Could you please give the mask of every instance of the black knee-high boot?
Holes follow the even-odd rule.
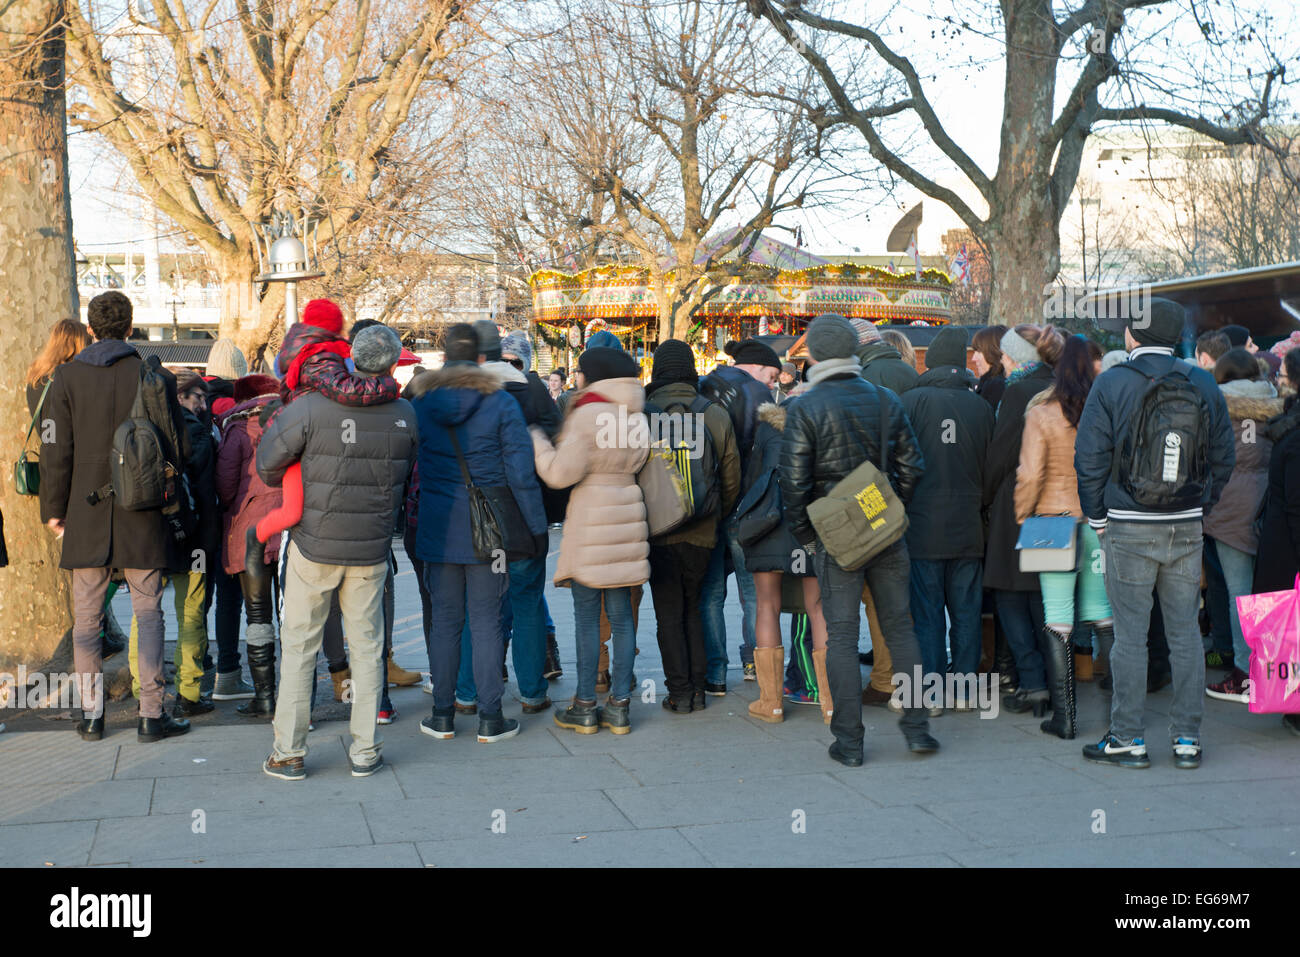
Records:
[[[275,634],[273,622],[273,578],[271,570],[264,562],[264,545],[257,541],[254,529],[249,528],[246,542],[246,557],[245,570],[240,577],[247,617],[247,655],[254,696],[235,710],[244,715],[257,717],[273,715],[275,710]]]
[[[1044,626],[1042,650],[1046,666],[1049,688],[1054,709],[1053,716],[1041,724],[1041,731],[1066,739],[1073,739],[1077,734],[1076,721],[1075,692],[1073,649],[1070,636],[1063,634],[1048,626]]]

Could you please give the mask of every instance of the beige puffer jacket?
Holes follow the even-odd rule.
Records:
[[[1054,389],[1048,388],[1031,399],[1027,409],[1014,494],[1015,518],[1022,523],[1031,516],[1068,514],[1082,518],[1074,460],[1077,429],[1069,425],[1059,403],[1052,399]]]
[[[574,485],[568,504],[554,584],[563,587],[574,581],[591,588],[614,588],[645,584],[649,577],[649,534],[643,497],[635,476],[648,458],[648,428],[643,417],[644,391],[637,378],[603,379],[573,394],[554,446],[539,427],[532,428],[537,475],[548,485],[558,489]],[[641,422],[629,431],[628,426],[637,419]],[[591,401],[596,395],[605,401]]]

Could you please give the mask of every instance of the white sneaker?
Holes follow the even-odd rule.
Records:
[[[433,695],[433,687],[430,675],[426,676],[422,683],[421,689],[426,694]]]

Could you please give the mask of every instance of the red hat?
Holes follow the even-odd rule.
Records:
[[[262,395],[278,395],[280,390],[280,381],[272,376],[257,374],[251,374],[234,381],[234,399],[237,404]]]
[[[338,305],[327,299],[315,299],[308,302],[302,312],[302,323],[321,328],[335,335],[341,335],[343,324],[343,315]]]
[[[421,360],[419,356],[403,347],[401,350],[397,363],[398,366],[403,366],[419,364]]]

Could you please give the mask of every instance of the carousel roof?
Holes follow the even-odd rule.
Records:
[[[760,231],[744,258],[745,262],[765,267],[786,270],[799,270],[830,264],[829,260],[814,255],[798,247],[764,236]],[[734,227],[723,231],[715,237],[702,243],[694,260],[695,264],[703,264],[715,255],[716,251],[735,239],[740,232],[740,227]],[[748,247],[748,239],[741,241],[736,248],[717,258],[717,262],[734,262]],[[673,264],[671,260],[666,260],[664,268],[670,268]]]

